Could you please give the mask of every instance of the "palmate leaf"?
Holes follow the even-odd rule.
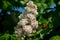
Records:
[[[9,34],[5,34],[2,36],[0,36],[0,40],[8,40],[8,39],[10,35]]]
[[[12,4],[11,3],[7,1],[3,1],[3,9],[7,9],[7,8],[12,6]]]
[[[49,40],[60,40],[60,36],[56,35],[56,36],[51,37]]]
[[[12,35],[5,33],[4,35],[0,36],[0,40],[19,40],[21,39],[14,36],[16,35],[12,34]]]

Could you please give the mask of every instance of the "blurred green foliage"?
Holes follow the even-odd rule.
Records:
[[[54,36],[49,39],[51,40],[60,40],[60,36]]]
[[[60,6],[60,0],[32,0],[37,6],[38,7],[38,11],[39,15],[38,14],[37,19],[39,22],[39,26],[37,30],[38,32],[33,34],[33,36],[32,37],[28,37],[26,36],[25,40],[60,40],[60,21],[59,23],[60,19],[60,8],[59,10]],[[16,27],[18,20],[19,22],[18,16],[19,16],[21,12],[13,10],[12,8],[14,7],[18,8],[21,7],[25,7],[27,2],[30,0],[0,0],[0,10],[1,8],[0,17],[0,40],[20,40],[20,38],[15,37],[14,30],[15,25]],[[51,5],[55,3],[56,5],[56,7],[52,8],[50,8]],[[10,14],[9,14],[6,12],[10,11]],[[48,10],[52,10],[50,11],[48,13]],[[55,8],[55,12],[54,10]],[[40,32],[39,33],[39,31],[40,31]],[[59,36],[56,36],[57,35]]]

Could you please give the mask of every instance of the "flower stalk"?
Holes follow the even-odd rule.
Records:
[[[24,14],[21,14],[18,16],[20,20],[17,24],[17,26],[15,28],[15,33],[17,37],[23,37],[24,39],[25,35],[29,36],[33,36],[31,34],[36,32],[36,30],[38,27],[38,21],[36,19],[37,14],[38,16],[37,7],[32,1],[29,1],[27,4],[26,8],[25,6],[25,10]]]

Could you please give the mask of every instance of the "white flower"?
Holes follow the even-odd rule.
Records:
[[[26,18],[26,14],[21,14],[17,17],[20,19],[22,19]]]
[[[35,31],[37,30],[33,30],[33,33],[37,32]]]
[[[16,37],[20,37],[22,33],[22,29],[20,28],[15,28],[15,31]]]
[[[38,21],[36,21],[34,22],[31,23],[32,28],[38,28]]]
[[[35,9],[37,10],[37,6],[34,4]]]
[[[23,14],[21,14],[17,17],[20,19],[23,18]]]
[[[27,33],[32,33],[33,30],[32,29],[31,25],[25,25],[24,27],[23,25],[23,30]]]
[[[32,1],[29,1],[27,4],[27,6],[33,8],[33,9],[37,9],[37,6],[35,4],[34,5]]]
[[[30,7],[25,7],[26,12],[35,13],[36,10],[37,13],[36,8]]]
[[[23,26],[27,24],[28,24],[28,19],[21,19],[18,23],[18,25]]]
[[[32,12],[35,16],[39,14],[38,13],[36,10]]]
[[[29,20],[33,20],[31,21],[36,20],[36,18],[33,14],[29,13],[28,15],[27,13],[27,18],[28,16]]]
[[[37,10],[37,6],[35,4],[34,5],[32,1],[30,1],[27,3],[27,7],[26,5],[25,10],[28,12],[32,12],[36,10]]]
[[[17,23],[16,29],[15,27],[15,32],[16,36],[21,37],[23,37],[23,40],[25,35],[30,36],[31,36],[33,35],[31,34],[36,32],[36,28],[38,28],[38,21],[36,21],[36,17],[38,14],[37,10],[37,6],[31,1],[30,0],[27,4],[26,8],[25,6],[25,10],[24,14],[21,14],[17,17],[21,20]]]
[[[25,19],[26,17],[26,12],[23,14],[21,14],[17,17],[20,19]]]
[[[33,1],[29,1],[27,4],[27,6],[33,6]]]
[[[33,8],[29,9],[32,11],[30,12],[33,12],[37,9],[32,9]]]
[[[26,12],[30,12],[31,11],[30,7],[25,7]]]

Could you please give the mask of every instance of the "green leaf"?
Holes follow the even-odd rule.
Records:
[[[58,36],[54,36],[49,39],[50,40],[60,40],[60,36],[56,35]]]

